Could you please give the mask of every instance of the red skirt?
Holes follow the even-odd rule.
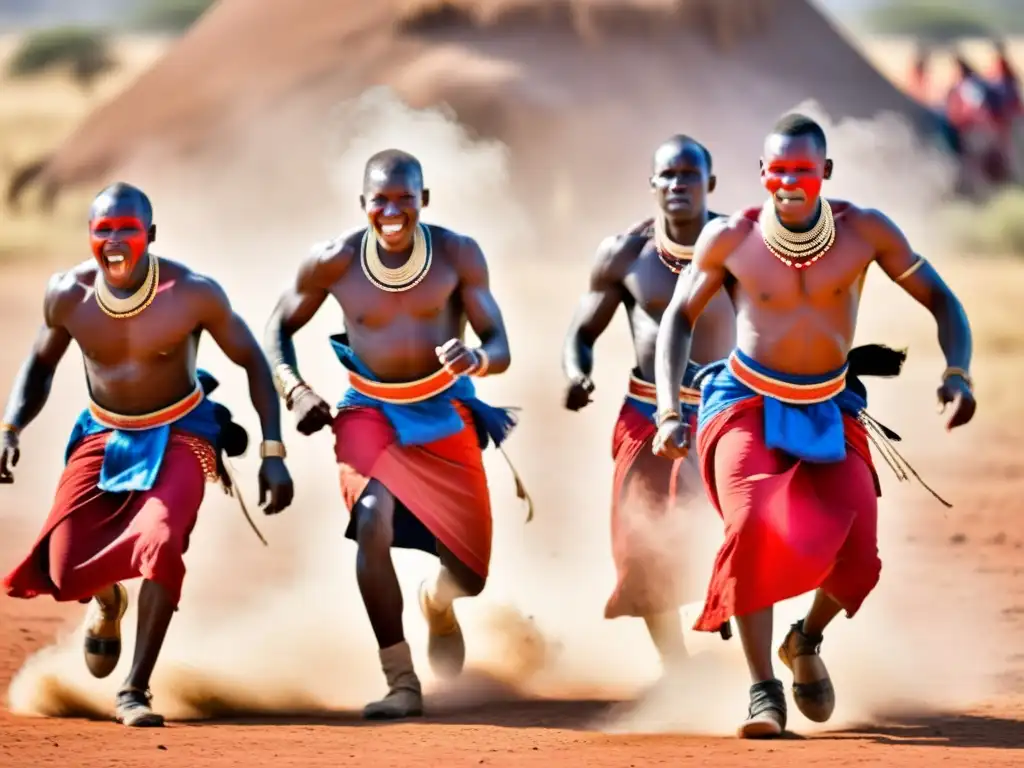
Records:
[[[682,575],[681,558],[686,546],[686,524],[679,516],[684,514],[680,504],[698,493],[700,488],[676,487],[683,460],[669,461],[652,454],[652,443],[656,430],[654,423],[627,400],[622,407],[613,435],[612,448],[614,467],[611,524],[612,550],[618,581],[605,609],[605,617],[610,619],[622,616],[645,617],[677,609],[694,595],[686,595]]]
[[[7,595],[25,599],[48,594],[57,600],[87,602],[93,595],[114,583],[140,577],[163,585],[175,605],[179,602],[185,573],[184,557],[203,497],[207,478],[203,460],[213,458],[213,447],[198,438],[172,432],[156,484],[147,492],[109,493],[97,488],[107,437],[107,433],[86,437],[74,448],[59,481],[51,511],[31,552],[2,582]]]
[[[703,612],[693,627],[699,631],[715,631],[732,616],[743,616],[821,587],[852,616],[878,582],[881,566],[877,546],[877,500],[879,488],[865,429],[855,418],[844,415],[848,451],[844,460],[832,463],[810,463],[764,446],[763,399],[758,397],[741,402],[714,417],[698,434],[697,444],[705,490],[725,522],[725,541],[718,553]]]
[[[492,520],[489,492],[481,448],[470,411],[460,403],[454,402],[464,422],[464,428],[452,436],[424,445],[407,446],[399,444],[392,426],[380,410],[373,408],[347,408],[340,411],[334,420],[335,450],[344,502],[351,513],[371,478],[378,480],[396,498],[394,546],[420,549],[436,555],[436,539],[466,566],[483,578],[488,575],[492,538]],[[350,538],[356,537],[353,523],[345,534]]]

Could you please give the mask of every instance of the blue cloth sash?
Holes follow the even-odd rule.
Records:
[[[797,405],[764,395],[764,434],[766,447],[782,450],[802,460],[823,463],[842,461],[846,455],[845,425],[842,416],[843,412],[856,416],[867,407],[866,398],[848,388],[844,389],[828,401]],[[702,396],[698,419],[698,429],[702,429],[712,418],[735,405],[760,394],[738,379],[725,360],[705,366],[696,377]],[[846,366],[817,376],[784,374],[765,367],[737,349],[733,353],[743,365],[778,384],[801,386],[823,384],[845,373]]]
[[[150,491],[156,483],[162,465],[172,428],[206,440],[216,447],[220,433],[220,426],[215,416],[216,403],[204,397],[197,407],[176,421],[143,430],[111,429],[97,421],[87,407],[81,412],[74,425],[66,445],[65,464],[69,460],[74,449],[83,438],[110,432],[105,447],[98,488],[106,492]]]

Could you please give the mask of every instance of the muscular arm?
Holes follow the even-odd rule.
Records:
[[[663,315],[658,332],[655,349],[655,382],[659,417],[664,414],[679,413],[679,392],[690,356],[692,331],[701,313],[717,292],[724,286],[727,275],[725,264],[728,257],[742,241],[750,225],[742,220],[718,219],[707,223],[696,243],[691,267],[682,274],[676,284],[672,298]]]
[[[38,333],[30,354],[17,375],[4,415],[4,422],[19,431],[28,426],[40,413],[48,399],[57,366],[70,345],[71,336],[62,323],[63,308],[74,285],[71,276],[60,274],[53,276],[48,284],[44,300],[44,324]]]
[[[902,231],[886,216],[876,211],[865,211],[862,215],[863,232],[876,249],[876,261],[883,271],[907,293],[932,314],[937,324],[939,344],[945,356],[947,366],[969,371],[972,354],[972,335],[968,319],[960,301],[931,265],[913,250]]]
[[[603,241],[598,248],[590,279],[589,290],[580,301],[568,332],[563,349],[563,371],[568,379],[575,380],[591,376],[593,368],[594,344],[609,325],[622,301],[622,270],[619,257],[627,240],[622,237],[610,237]]]
[[[280,406],[271,373],[257,340],[246,323],[233,309],[227,296],[219,284],[207,278],[193,277],[199,287],[200,325],[214,340],[227,357],[234,363],[245,370],[248,380],[251,401],[259,417],[264,440],[281,441]]]
[[[507,334],[500,309],[490,288],[488,267],[484,256],[476,241],[468,237],[463,237],[459,247],[458,267],[460,282],[459,289],[462,303],[468,322],[481,342],[481,347],[488,358],[487,373],[496,374],[504,372],[510,366],[510,352]]]
[[[287,397],[289,391],[302,382],[292,337],[313,318],[328,296],[330,288],[341,276],[346,263],[343,240],[334,240],[315,248],[300,266],[295,283],[284,292],[278,301],[267,324],[264,341],[264,352],[270,364],[282,396]]]

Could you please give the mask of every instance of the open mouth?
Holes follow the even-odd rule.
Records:
[[[382,240],[388,244],[397,244],[403,242],[408,225],[408,218],[403,216],[402,218],[395,220],[378,220],[377,226],[378,232]]]
[[[131,272],[131,266],[126,253],[119,249],[105,249],[103,256],[106,269],[108,275],[116,280],[125,278]]]
[[[804,192],[798,189],[794,190],[779,189],[775,194],[775,200],[784,206],[792,206],[801,204],[806,202],[806,196]]]

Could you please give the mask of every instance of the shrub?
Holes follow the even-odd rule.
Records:
[[[1000,3],[968,2],[953,0],[942,2],[920,0],[905,0],[901,2],[891,2],[867,11],[860,22],[866,31],[884,34],[912,36],[938,43],[947,42],[960,38],[981,37],[1018,33],[1024,30],[1024,15],[1009,12]]]
[[[8,65],[8,72],[13,77],[27,77],[58,67],[70,67],[73,76],[80,86],[88,88],[98,76],[114,67],[115,63],[109,52],[106,38],[102,33],[92,30],[74,27],[63,27],[44,30],[26,35]]]
[[[1001,192],[982,204],[961,203],[950,207],[945,217],[953,240],[953,245],[968,255],[1005,256],[1024,256],[1024,188],[1014,187]]]
[[[137,17],[137,26],[142,29],[159,32],[181,33],[187,29],[214,4],[215,0],[149,0]]]

